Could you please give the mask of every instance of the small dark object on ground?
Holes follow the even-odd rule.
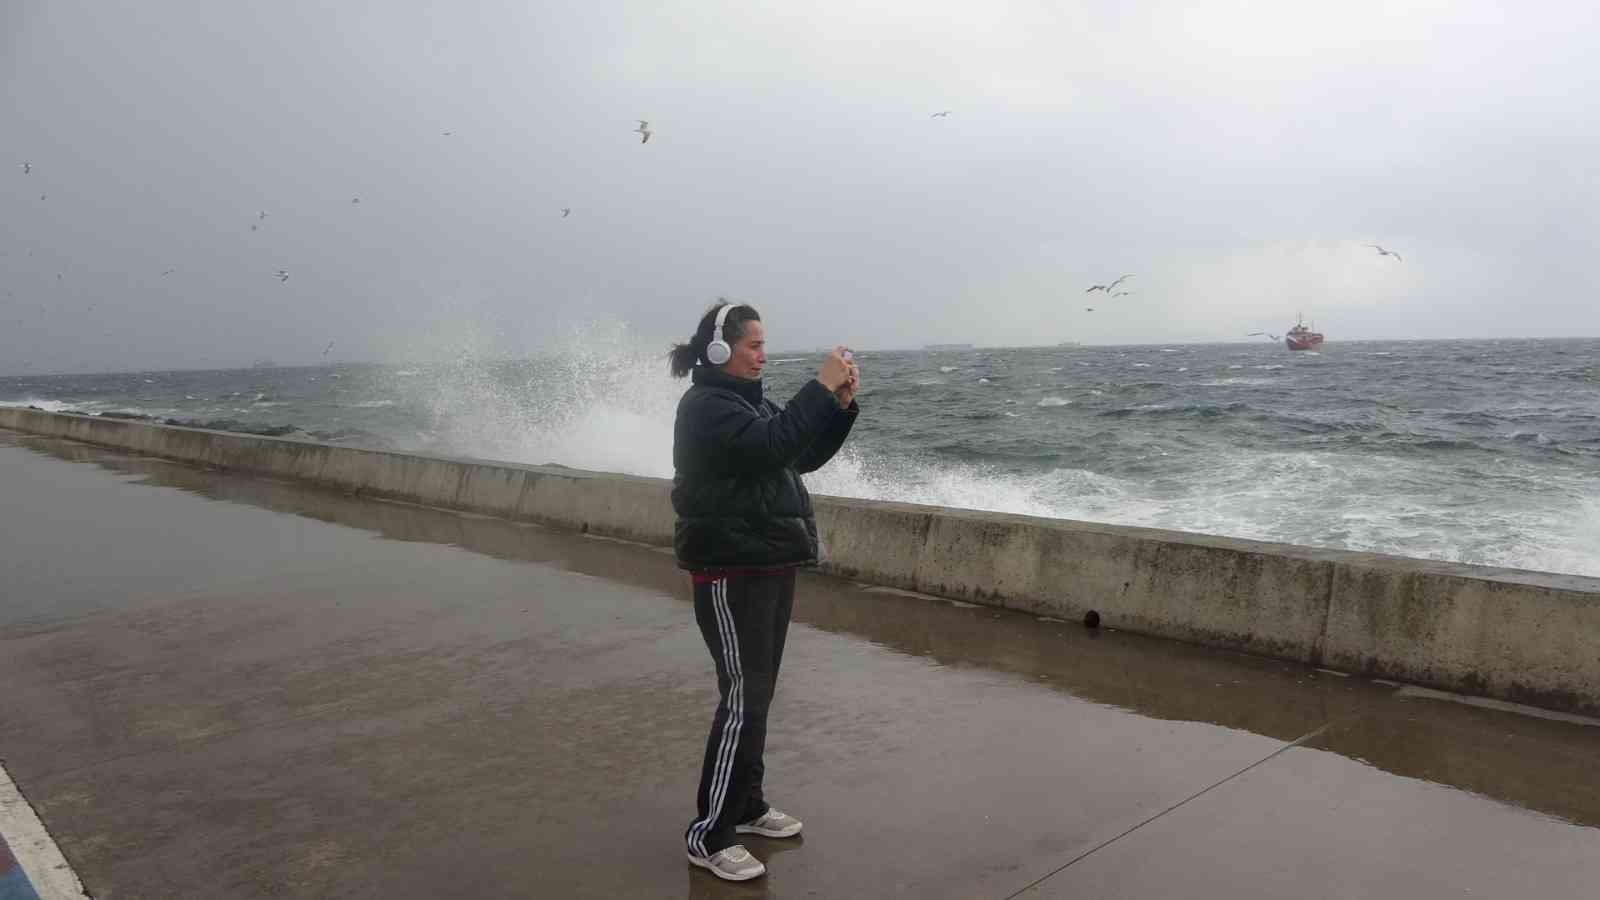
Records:
[[[1100,614],[1094,610],[1090,610],[1084,615],[1083,623],[1087,628],[1094,629],[1099,627],[1100,623]]]

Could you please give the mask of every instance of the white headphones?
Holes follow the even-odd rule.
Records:
[[[705,357],[711,364],[719,366],[727,363],[732,357],[732,347],[725,339],[724,327],[730,311],[742,304],[727,304],[720,308],[717,314],[713,331],[713,338],[706,348]]]

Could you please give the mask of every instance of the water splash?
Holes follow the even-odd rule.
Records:
[[[573,328],[554,351],[531,360],[506,360],[487,353],[477,334],[468,333],[459,339],[453,361],[421,371],[400,386],[431,413],[431,449],[469,456],[670,478],[672,427],[676,404],[688,383],[668,376],[664,349],[642,343],[618,323],[590,323]]]

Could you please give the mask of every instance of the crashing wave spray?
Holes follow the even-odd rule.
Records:
[[[554,352],[529,360],[506,360],[484,351],[484,342],[473,332],[460,339],[451,362],[429,367],[408,387],[432,414],[432,433],[421,437],[436,450],[471,456],[660,477],[671,477],[672,423],[677,402],[687,385],[668,376],[664,350],[630,337],[621,324],[591,323],[573,329]]]

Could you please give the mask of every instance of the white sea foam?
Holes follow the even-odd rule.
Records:
[[[1036,405],[1040,407],[1060,407],[1069,405],[1073,402],[1068,398],[1052,397],[1045,397],[1039,400]]]
[[[942,373],[948,374],[957,371],[958,367],[954,366],[940,366],[938,370]]]
[[[30,398],[14,401],[0,401],[0,407],[17,408],[27,408],[32,407],[51,412],[68,412],[77,411],[78,407],[73,401],[66,401],[34,398]]]
[[[1431,558],[1600,576],[1600,550],[1593,546],[1592,535],[1600,532],[1600,491],[1591,485],[1547,485],[1536,500],[1481,522],[1464,522],[1448,508],[1419,505],[1390,486],[1425,477],[1430,461],[1372,457],[1358,460],[1330,453],[1242,453],[1218,460],[1206,478],[1181,491],[1166,493],[1147,485],[1078,469],[1061,469],[1033,476],[1006,475],[983,466],[930,464],[879,456],[870,460],[848,448],[833,464],[806,479],[816,492],[1170,529],[1317,546],[1334,546]]]
[[[372,409],[381,408],[386,408],[396,406],[396,401],[387,399],[383,400],[368,400],[355,403],[350,405],[356,408]]]
[[[1257,386],[1274,384],[1274,380],[1263,378],[1232,377],[1228,378],[1215,379],[1199,382],[1199,386],[1215,387],[1220,386]]]

